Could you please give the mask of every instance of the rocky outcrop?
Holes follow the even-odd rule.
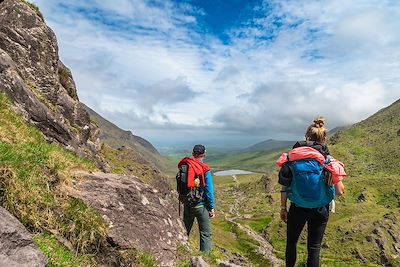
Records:
[[[79,101],[70,70],[60,61],[58,54],[58,48],[55,34],[43,21],[38,12],[24,1],[18,0],[5,0],[0,2],[0,90],[6,93],[13,102],[15,110],[22,115],[28,121],[36,125],[48,140],[59,143],[80,154],[96,159],[100,166],[102,162],[96,154],[100,144],[98,137],[99,133],[95,126],[91,124],[89,114]]]
[[[68,189],[71,195],[82,200],[89,206],[99,212],[108,224],[108,240],[111,245],[117,248],[126,250],[132,248],[146,251],[155,257],[161,266],[174,266],[176,259],[176,252],[179,245],[187,242],[187,237],[177,211],[173,202],[167,195],[161,195],[158,191],[149,185],[145,184],[135,177],[122,175],[99,173],[80,173],[79,176],[84,178],[78,181],[73,188]]]
[[[46,266],[46,260],[44,256],[37,248],[32,241],[32,237],[20,222],[7,211],[1,207],[0,208],[0,266],[15,267],[33,267]]]
[[[219,262],[219,265],[217,266],[222,267],[241,267],[241,265],[233,264],[235,263],[225,262]]]
[[[206,262],[204,260],[201,256],[193,256],[193,258],[192,256],[190,260],[191,262],[191,266],[194,267],[210,267],[210,265]]]

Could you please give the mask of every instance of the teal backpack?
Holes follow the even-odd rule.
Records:
[[[290,201],[294,203],[296,206],[306,208],[319,208],[327,205],[335,198],[335,187],[332,185],[330,172],[324,170],[324,164],[320,164],[317,160],[311,159],[303,159],[305,160],[290,161],[288,162],[292,175],[292,180],[290,184],[286,189],[286,193]],[[325,164],[329,163],[328,159]]]

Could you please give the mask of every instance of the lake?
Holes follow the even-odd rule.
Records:
[[[236,175],[247,174],[251,174],[255,172],[241,170],[237,169],[232,169],[230,170],[218,171],[213,174],[216,176],[229,176]]]

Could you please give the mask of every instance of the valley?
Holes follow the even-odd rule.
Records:
[[[246,147],[207,146],[206,161],[213,173],[217,217],[212,220],[213,250],[208,254],[199,253],[198,229],[194,227],[188,240],[178,210],[175,176],[178,162],[182,157],[191,155],[191,147],[157,149],[143,137],[136,135],[136,129],[123,130],[80,101],[71,70],[60,60],[56,35],[47,25],[43,15],[36,5],[24,0],[0,0],[0,211],[3,215],[0,221],[0,266],[69,266],[73,267],[112,266],[191,266],[191,256],[201,256],[212,266],[224,266],[221,262],[243,266],[282,266],[284,261],[286,226],[280,219],[280,186],[277,181],[278,169],[274,163],[280,155],[290,149],[294,141],[269,139]],[[400,99],[355,124],[335,128],[329,132],[329,148],[332,156],[344,162],[347,174],[344,195],[336,199],[336,212],[331,214],[322,246],[322,266],[331,267],[345,266],[400,267],[400,192],[398,188],[400,173]],[[159,114],[158,105],[171,107],[171,103],[189,95],[212,98],[189,87],[184,78],[175,80],[167,78],[147,87],[143,85],[143,96],[126,85],[123,97],[116,100],[114,113],[122,116],[118,108],[129,107],[134,103],[152,116],[135,116],[134,109],[129,109],[129,120],[144,120],[139,125],[162,138],[168,132],[175,131],[178,137],[188,133],[193,134],[201,128],[196,124],[194,130],[187,131],[188,124],[174,124],[173,117],[179,118],[186,110],[173,114]],[[227,113],[219,113],[205,124],[216,128],[208,132],[223,135],[222,127],[242,142],[249,131],[240,132],[242,126],[234,123],[237,115],[246,126],[248,121],[259,125],[260,119],[230,108]],[[112,110],[111,104],[104,100],[115,99],[100,90],[102,84],[90,84],[85,96],[103,95],[98,101]],[[297,267],[305,266],[307,257],[306,244],[307,233],[303,232],[299,240]],[[306,121],[295,110],[290,115],[296,123]],[[268,113],[269,125],[280,127]],[[197,118],[188,118],[189,123],[197,122]],[[223,124],[222,117],[234,125]],[[131,102],[124,102],[127,98],[136,98]],[[254,129],[259,137],[260,127]],[[209,109],[200,103],[201,110]],[[259,85],[260,94],[264,87]],[[250,98],[253,103],[257,97]]]
[[[333,156],[346,164],[347,177],[344,182],[346,188],[344,195],[336,199],[336,213],[331,213],[323,243],[321,263],[325,266],[399,266],[400,234],[400,199],[396,187],[400,173],[400,160],[399,152],[400,138],[397,134],[400,126],[400,100],[365,120],[333,135],[330,139],[329,147]],[[214,176],[217,217],[213,222],[215,250],[214,254],[234,262],[243,262],[255,266],[271,266],[272,261],[267,259],[258,251],[259,247],[264,247],[263,252],[268,250],[260,240],[260,236],[273,247],[274,255],[280,260],[284,260],[285,240],[285,224],[280,221],[279,214],[280,187],[277,181],[277,169],[274,161],[288,148],[283,148],[279,151],[234,153],[225,157],[211,155],[209,163],[215,172],[232,168],[257,172],[253,174],[220,176]],[[307,257],[306,248],[306,232],[302,233],[298,248],[298,266],[304,266]],[[193,235],[190,240],[195,249],[197,236]]]

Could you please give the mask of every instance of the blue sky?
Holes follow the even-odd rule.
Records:
[[[72,70],[77,86],[80,100],[114,123],[139,135],[159,146],[188,143],[243,145],[272,138],[279,139],[301,139],[307,126],[316,115],[325,115],[329,128],[358,122],[398,99],[400,94],[400,1],[368,0],[341,1],[283,0],[278,1],[202,0],[171,1],[167,0],[91,0],[85,1],[35,0],[58,39],[61,59]]]

